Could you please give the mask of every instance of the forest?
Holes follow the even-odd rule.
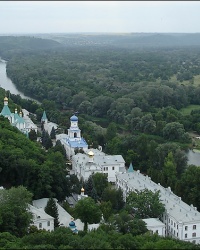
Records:
[[[194,45],[189,46],[188,43],[171,46],[161,43],[162,46],[143,46],[139,47],[129,46],[124,41],[116,40],[115,46],[109,43],[98,42],[98,36],[93,44],[83,42],[81,36],[78,44],[74,44],[69,38],[59,36],[53,40],[48,39],[21,37],[0,37],[0,56],[7,61],[7,74],[21,91],[41,102],[41,105],[23,99],[19,96],[10,94],[9,106],[14,110],[14,106],[25,108],[36,114],[37,122],[40,121],[43,111],[46,111],[48,119],[59,124],[59,132],[66,132],[69,126],[69,117],[76,111],[79,118],[79,125],[83,136],[91,147],[102,145],[104,152],[108,154],[121,154],[124,158],[127,166],[132,162],[135,169],[139,169],[142,173],[150,175],[152,180],[166,187],[170,186],[172,190],[186,202],[195,206],[200,209],[199,180],[200,171],[199,167],[187,164],[186,150],[190,148],[200,148],[192,138],[190,132],[200,133],[200,62],[199,58],[200,46]],[[73,192],[79,192],[82,185],[75,176],[66,179],[66,160],[62,146],[58,142],[55,147],[50,146],[45,151],[37,141],[28,139],[8,123],[6,119],[0,116],[0,159],[0,186],[11,187],[25,186],[33,195],[34,199],[45,197],[55,197],[60,201]],[[59,249],[86,247],[90,240],[90,246],[99,245],[91,241],[101,239],[102,247],[114,249],[118,246],[128,249],[135,244],[135,248],[158,248],[169,241],[168,246],[173,248],[190,247],[187,243],[183,243],[169,239],[151,238],[153,242],[148,241],[148,236],[139,235],[132,239],[130,235],[126,233],[111,231],[109,235],[104,227],[95,232],[71,237],[77,237],[71,242],[63,243],[60,238]],[[41,237],[40,243],[51,249],[59,247],[54,241],[56,231],[52,233],[46,232],[35,233],[34,237],[30,235],[23,239],[13,240],[12,236],[8,234],[1,235],[6,242],[2,247],[17,247],[32,248],[31,237],[35,239]],[[107,186],[104,193],[97,194],[101,201],[107,202],[114,196]],[[124,207],[113,201],[112,208],[116,214]],[[93,193],[88,196],[98,200],[94,194],[100,190],[93,185]],[[1,101],[4,96],[4,90],[0,89]],[[119,238],[117,245],[110,239]],[[48,247],[45,242],[52,242]],[[2,101],[0,108],[4,107]]]

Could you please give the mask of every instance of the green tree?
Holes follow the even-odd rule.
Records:
[[[31,130],[29,133],[29,139],[33,141],[36,141],[37,139],[37,132],[36,134],[35,130]]]
[[[8,232],[2,232],[4,233],[0,233],[0,243],[1,249],[20,249],[21,241],[21,239],[16,237],[16,236]]]
[[[165,159],[165,160],[162,172],[163,176],[165,180],[164,186],[166,187],[170,186],[172,189],[173,190],[174,190],[177,179],[176,162],[175,164],[174,158],[172,152],[170,152],[166,158]]]
[[[163,134],[164,138],[166,138],[168,140],[181,140],[181,139],[183,136],[185,132],[183,125],[178,122],[170,122],[172,123],[167,123],[163,129]]]
[[[101,199],[102,194],[104,190],[108,185],[108,179],[106,175],[102,173],[96,173],[92,175],[93,182],[96,190],[97,192],[98,197]]]
[[[113,122],[109,124],[107,128],[106,136],[105,136],[107,141],[109,141],[113,139],[115,136],[116,138],[117,132],[117,127],[115,123]]]
[[[188,204],[192,204],[197,207],[197,211],[198,210],[200,209],[200,195],[199,191],[200,185],[199,178],[200,180],[200,169],[198,166],[190,165],[181,176],[179,183],[178,181],[179,187],[177,191],[177,194],[182,197],[183,200]]]
[[[43,130],[41,138],[43,147],[45,147],[46,151],[47,150],[53,146],[52,141],[47,131]]]
[[[46,150],[47,150],[53,146],[52,140],[51,140],[50,136],[48,136],[46,142],[45,146]]]
[[[50,136],[51,139],[55,139],[56,137],[55,129],[53,125],[50,135]]]
[[[92,175],[91,174],[85,184],[85,194],[86,194],[91,197],[92,193],[92,190],[95,188]]]
[[[108,220],[112,213],[113,212],[112,207],[112,203],[109,201],[105,202],[101,202],[100,207],[101,210],[105,221],[109,221]]]
[[[138,127],[141,132],[148,133],[154,133],[154,132],[156,128],[156,123],[153,119],[153,116],[151,114],[148,114],[144,115],[141,119],[140,124],[139,122]]]
[[[58,210],[56,203],[56,202],[53,198],[49,198],[49,199],[46,206],[44,210],[45,210],[46,213],[53,217],[54,217],[54,228],[55,228],[59,227],[59,223]]]
[[[60,140],[57,140],[55,146],[50,149],[54,152],[60,152],[66,159],[66,151]]]
[[[88,227],[88,223],[90,224],[95,223],[99,223],[101,219],[102,214],[98,204],[96,204],[94,200],[90,197],[86,197],[86,198],[79,200],[75,206],[75,217],[80,219],[84,224],[84,230],[86,231]]]
[[[113,208],[116,212],[117,211],[121,210],[124,206],[123,195],[123,193],[121,189],[122,188],[116,189],[111,186],[107,186],[109,187],[105,188],[102,194],[102,201],[108,202],[109,201],[110,201],[112,205],[112,210]]]
[[[181,173],[183,173],[187,166],[187,158],[185,152],[181,150],[180,146],[175,143],[171,142],[169,143],[164,143],[159,145],[156,149],[157,157],[157,164],[156,168],[157,168],[160,170],[162,170],[164,163],[165,160],[169,153],[172,152],[175,164],[176,164],[176,168],[178,176],[180,177],[181,175]]]
[[[138,193],[132,192],[130,192],[127,198],[126,202],[128,211],[132,212],[136,218],[144,219],[145,218],[156,218],[160,217],[165,210],[164,206],[161,202],[159,198],[160,196],[159,191],[157,191],[154,193],[151,191],[147,189],[145,189],[141,191],[136,192]]]
[[[96,203],[98,199],[97,191],[96,193],[96,189],[94,186],[91,191],[91,198],[93,198]]]
[[[21,186],[17,187],[17,188],[13,187],[7,190],[3,189],[4,190],[0,190],[0,232],[8,232],[12,234],[20,237],[26,234],[29,226],[31,222],[32,216],[30,212],[28,210],[28,203],[30,203],[32,199],[32,193],[29,192],[25,187]]]
[[[117,214],[112,215],[109,220],[108,223],[112,225],[115,230],[123,234],[131,233],[134,236],[141,234],[142,234],[148,231],[146,227],[146,223],[140,219],[134,218],[126,211],[125,210]]]

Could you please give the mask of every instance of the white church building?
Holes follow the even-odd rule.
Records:
[[[106,174],[108,178],[108,182],[115,183],[116,179],[116,173],[119,172],[121,173],[125,171],[125,162],[122,156],[120,155],[107,155],[101,151],[97,149],[88,149],[84,154],[80,153],[76,154],[77,155],[72,156],[72,169],[77,176],[79,180],[82,179],[86,181],[90,175],[98,172],[101,173]]]
[[[18,115],[17,108],[15,108],[15,112],[13,114],[10,110],[8,104],[8,99],[6,96],[4,99],[4,105],[2,110],[0,114],[1,115],[7,118],[8,118],[9,121],[11,125],[15,127],[23,133],[27,135],[28,137],[28,134],[32,129],[36,131],[34,132],[37,132],[37,127],[28,116],[26,112],[24,113],[24,117],[22,117],[22,112],[20,111]]]
[[[41,119],[41,123],[43,123],[44,128],[45,132],[46,130],[47,132],[50,136],[53,126],[55,130],[59,127],[58,126],[56,123],[50,122],[49,122],[45,111],[44,111]]]
[[[115,183],[116,178],[115,174],[118,172],[125,172],[125,161],[121,155],[107,155],[100,150],[96,149],[88,149],[88,145],[84,138],[81,137],[81,131],[78,126],[78,117],[74,115],[70,118],[70,127],[68,130],[68,134],[60,134],[56,135],[56,141],[60,140],[66,151],[67,158],[71,160],[72,165],[72,169],[71,174],[75,174],[79,179],[87,180],[90,175],[97,172],[106,174],[108,177],[108,182]],[[76,149],[82,150],[83,151],[75,154]]]
[[[62,134],[56,135],[56,141],[59,140],[60,140],[66,151],[66,154],[69,160],[72,156],[75,155],[75,149],[81,149],[84,151],[88,149],[88,145],[84,138],[81,137],[81,131],[78,126],[78,117],[74,115],[70,118],[71,127],[68,130],[68,134]]]
[[[132,191],[134,192],[141,191],[145,189],[151,190],[153,192],[160,191],[160,201],[165,205],[165,211],[160,219],[165,225],[165,236],[170,236],[176,239],[192,242],[196,244],[200,244],[200,214],[197,210],[197,208],[192,205],[193,204],[189,205],[182,201],[181,198],[176,195],[172,192],[170,187],[165,188],[158,183],[153,182],[149,176],[141,174],[139,170],[135,171],[133,170],[132,163],[126,173],[116,173],[116,187],[121,188],[123,192],[124,200],[126,200],[128,193]],[[153,226],[151,223],[151,227]]]
[[[40,230],[44,229],[48,231],[54,231],[54,218],[46,213],[43,208],[38,208],[34,206],[29,204],[28,206],[29,212],[31,212],[33,216],[32,223],[31,222],[30,226],[32,225],[36,226],[38,230]]]

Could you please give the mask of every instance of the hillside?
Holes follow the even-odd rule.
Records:
[[[186,33],[124,33],[120,34],[116,33],[88,33],[72,34],[63,33],[59,34],[50,34],[36,35],[39,37],[51,39],[59,42],[68,46],[86,46],[90,45],[95,46],[110,46],[137,49],[141,48],[156,47],[181,47],[196,46],[200,46],[200,33],[190,33],[192,34]]]
[[[46,50],[56,48],[58,48],[62,46],[60,43],[49,39],[45,39],[32,37],[24,36],[0,36],[0,53],[1,57],[5,59],[9,59],[11,57],[12,53],[17,53],[21,52],[23,53],[28,50],[28,51],[35,50]]]

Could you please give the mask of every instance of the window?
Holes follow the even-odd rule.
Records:
[[[193,225],[193,229],[196,229],[196,225]]]
[[[42,223],[39,223],[39,228],[42,228]]]
[[[187,231],[188,230],[188,226],[185,226],[185,230]]]
[[[185,238],[187,238],[187,234],[185,234]]]
[[[176,227],[176,224],[174,222],[174,227]]]
[[[175,234],[175,229],[174,231],[174,236]]]
[[[116,167],[112,167],[112,170],[116,169],[114,168]]]
[[[177,236],[178,238],[178,234],[177,232]]]
[[[196,233],[192,233],[192,237],[196,237]]]
[[[156,230],[157,235],[158,234],[158,230]]]
[[[173,221],[171,221],[171,225],[173,225]]]
[[[196,242],[196,240],[194,240],[191,242],[195,244]]]
[[[170,224],[170,220],[169,218],[169,222]]]
[[[177,228],[178,230],[178,226],[177,224]]]
[[[50,221],[48,221],[47,224],[47,226],[50,226]]]

